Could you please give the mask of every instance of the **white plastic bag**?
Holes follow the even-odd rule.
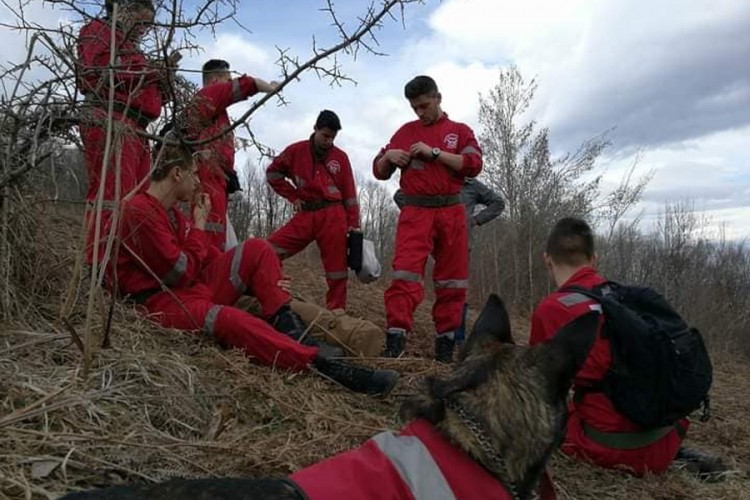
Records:
[[[362,268],[356,275],[360,282],[366,283],[371,283],[377,280],[381,274],[381,265],[376,256],[373,240],[363,239],[362,260]]]

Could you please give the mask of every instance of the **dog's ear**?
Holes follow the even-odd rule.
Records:
[[[575,375],[579,371],[588,355],[598,332],[600,313],[593,311],[577,318],[564,326],[556,333],[550,342],[540,347],[546,350],[546,362],[543,369],[559,393],[566,394]]]
[[[503,302],[497,295],[493,293],[489,296],[479,317],[473,326],[471,333],[462,351],[459,356],[459,361],[462,361],[466,354],[481,347],[485,343],[490,341],[506,343],[514,343],[511,335],[511,329],[509,317]]]

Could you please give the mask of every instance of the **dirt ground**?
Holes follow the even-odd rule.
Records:
[[[403,376],[394,394],[382,399],[355,394],[316,376],[283,373],[254,365],[239,353],[218,348],[211,339],[156,327],[127,307],[117,306],[112,317],[112,347],[98,351],[88,375],[82,372],[81,353],[71,339],[70,330],[58,320],[61,299],[30,306],[26,321],[0,325],[0,466],[0,498],[51,498],[76,489],[126,482],[162,480],[171,477],[273,476],[283,475],[360,444],[379,431],[401,427],[397,415],[400,399],[413,392],[421,377],[445,369],[429,361],[433,351],[429,297],[416,313],[417,327],[403,360],[368,360],[369,364],[397,369]],[[735,471],[723,483],[701,483],[682,471],[640,479],[575,463],[558,453],[549,466],[561,499],[750,499],[747,471],[750,460],[750,362],[727,353],[715,354],[715,381],[712,393],[713,417],[708,423],[694,422],[686,443],[710,450],[724,457]],[[295,292],[322,303],[326,287],[315,255],[309,252],[288,261],[284,269],[294,280]],[[384,326],[383,282],[367,286],[353,282],[349,294],[350,313]],[[68,246],[58,249],[59,273],[68,274],[73,261]],[[83,306],[76,307],[69,323],[78,333],[83,329]],[[524,318],[514,318],[515,333],[522,342],[527,334]],[[52,297],[65,295],[63,287]]]

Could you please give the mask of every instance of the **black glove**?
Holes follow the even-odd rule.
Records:
[[[228,195],[230,195],[238,191],[242,190],[238,176],[236,172],[233,170],[227,173],[226,172],[227,182],[226,191]]]
[[[363,257],[363,233],[358,230],[353,230],[348,232],[347,245],[347,261],[348,267],[357,273],[362,269]]]

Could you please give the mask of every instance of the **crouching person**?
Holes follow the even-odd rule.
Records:
[[[648,473],[661,473],[673,467],[682,466],[706,479],[726,469],[721,459],[700,451],[681,447],[689,423],[687,418],[677,418],[669,425],[646,427],[638,426],[629,415],[637,415],[632,408],[626,412],[621,399],[618,407],[614,395],[620,393],[605,390],[615,360],[612,349],[617,348],[616,340],[626,333],[618,333],[614,317],[607,313],[612,301],[605,301],[602,294],[613,293],[607,297],[623,296],[626,287],[609,282],[595,270],[594,234],[585,221],[573,218],[564,218],[557,222],[549,235],[544,255],[544,261],[558,289],[542,300],[533,313],[530,338],[531,345],[549,341],[563,326],[593,310],[602,313],[596,339],[573,382],[574,397],[569,409],[566,435],[560,450],[573,457],[606,468],[622,470],[638,476]],[[652,401],[653,395],[644,395],[642,399]],[[628,363],[621,353],[619,363]]]
[[[393,371],[368,369],[330,359],[335,348],[320,345],[311,339],[309,345],[297,342],[305,330],[301,320],[289,307],[290,295],[280,287],[282,272],[279,259],[266,241],[258,239],[247,240],[231,250],[223,253],[211,245],[204,227],[211,209],[208,196],[199,193],[200,183],[190,149],[177,142],[177,137],[170,132],[155,162],[150,189],[134,196],[124,204],[122,219],[122,243],[117,262],[117,286],[120,294],[145,307],[151,318],[165,327],[204,332],[214,337],[225,347],[239,348],[259,363],[286,370],[303,371],[313,368],[352,390],[372,394],[387,394],[395,385],[399,375]],[[241,295],[255,295],[261,305],[263,320],[232,306]],[[196,200],[192,222],[174,207],[175,203]]]

